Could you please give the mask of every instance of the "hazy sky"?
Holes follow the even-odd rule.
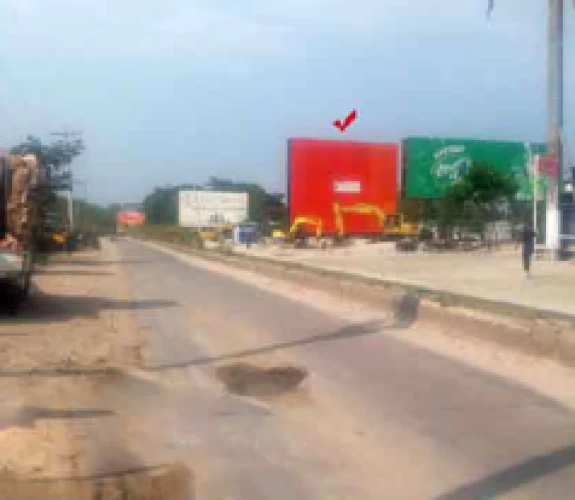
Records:
[[[490,22],[485,19],[486,0],[0,0],[0,144],[9,147],[31,133],[46,137],[51,130],[82,129],[89,150],[75,165],[77,176],[88,181],[90,199],[103,202],[138,201],[156,185],[203,181],[212,175],[259,182],[270,188],[283,188],[287,137],[318,137],[391,142],[409,134],[540,141],[545,139],[546,123],[546,0],[497,0],[498,6]],[[566,128],[568,157],[575,163],[575,83],[575,15],[570,5],[567,9],[566,72]],[[344,135],[332,126],[333,120],[344,117],[353,107],[359,110],[359,119]]]

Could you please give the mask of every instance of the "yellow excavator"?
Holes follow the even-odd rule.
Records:
[[[370,204],[360,203],[353,205],[343,206],[338,203],[334,203],[333,205],[335,224],[335,228],[339,237],[345,236],[345,229],[343,215],[346,214],[351,214],[372,215],[377,217],[382,233],[384,233],[386,221],[386,214],[379,206]]]
[[[323,233],[323,222],[321,218],[315,217],[304,216],[300,216],[295,218],[295,219],[289,230],[288,234],[289,240],[294,240],[298,238],[298,234],[302,226],[311,226],[315,227],[315,232],[318,239],[322,237]]]
[[[201,228],[199,231],[200,238],[205,242],[217,242],[221,241],[225,237],[230,237],[231,232],[233,229],[233,224],[224,224],[216,227],[206,228]]]
[[[68,234],[65,232],[55,232],[51,234],[51,238],[53,242],[63,247],[66,243],[68,239]]]
[[[385,228],[385,235],[404,238],[414,238],[418,237],[421,231],[421,224],[405,221],[403,214],[397,214],[388,216]]]

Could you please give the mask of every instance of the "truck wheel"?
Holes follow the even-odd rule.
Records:
[[[24,301],[29,297],[31,285],[31,275],[32,274],[28,273],[22,278],[22,282],[20,284],[20,289],[18,293],[16,294],[21,303],[22,302]]]
[[[22,289],[21,294],[21,299],[24,300],[28,299],[28,298],[30,294],[31,280],[30,276],[29,275],[26,279],[24,286]]]
[[[9,295],[6,306],[7,311],[10,316],[15,316],[18,314],[20,306],[22,301],[20,295],[17,293],[16,293]]]

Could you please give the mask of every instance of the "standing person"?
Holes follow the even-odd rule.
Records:
[[[252,242],[252,233],[250,229],[248,229],[250,228],[246,229],[245,234],[246,248],[249,249],[250,249]]]
[[[68,256],[71,256],[72,252],[73,245],[72,236],[71,234],[67,234],[66,237],[65,241],[65,245]]]
[[[524,227],[522,234],[522,247],[523,267],[525,272],[528,277],[530,273],[531,262],[535,247],[535,241],[536,233],[533,229],[531,223],[527,223]]]

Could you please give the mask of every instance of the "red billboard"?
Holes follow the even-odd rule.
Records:
[[[119,225],[135,226],[145,224],[145,214],[141,212],[135,211],[120,211],[117,216],[117,220]]]
[[[538,160],[537,171],[539,174],[554,178],[557,178],[559,174],[559,159],[558,155],[552,154],[544,155],[538,157],[537,162]]]
[[[333,234],[337,232],[337,228],[334,204],[342,208],[341,217],[345,224],[345,234],[366,235],[382,232],[381,222],[375,211],[393,214],[397,213],[397,194],[398,146],[394,144],[366,143],[359,142],[303,139],[293,139],[288,141],[288,193],[290,220],[292,224],[299,217],[322,219],[324,234]],[[306,229],[308,233],[312,232],[311,227]]]

